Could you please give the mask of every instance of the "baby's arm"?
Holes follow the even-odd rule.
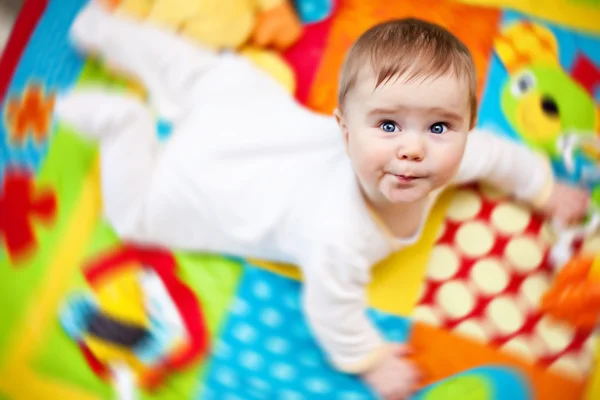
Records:
[[[319,253],[303,268],[304,284],[303,302],[305,314],[316,337],[336,368],[344,372],[358,373],[370,368],[384,350],[384,342],[379,333],[366,316],[366,285],[368,281],[368,267],[364,268],[353,265],[342,265],[345,258],[335,250],[330,249]]]
[[[384,398],[404,398],[409,395],[417,383],[418,375],[411,363],[402,357],[403,351],[402,346],[386,343],[376,328],[367,317],[366,286],[368,282],[370,265],[360,266],[360,256],[352,257],[355,261],[349,260],[348,254],[330,248],[308,263],[304,268],[304,310],[314,335],[333,365],[342,372],[357,374],[378,393]]]
[[[464,156],[455,179],[455,183],[461,183],[478,180],[487,181],[512,194],[518,199],[526,201],[539,208],[562,224],[570,224],[579,222],[586,214],[589,203],[589,194],[584,190],[554,181],[553,172],[548,159],[528,148],[524,145],[483,130],[475,130],[469,134]]]
[[[525,146],[509,139],[501,137],[485,130],[476,129],[470,133],[467,142],[465,153],[458,172],[455,178],[455,183],[462,183],[479,180],[488,182],[514,195],[518,198],[532,203],[537,206],[543,205],[550,196],[554,183],[552,171],[548,160]]]

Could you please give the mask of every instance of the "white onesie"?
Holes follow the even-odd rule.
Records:
[[[71,92],[57,102],[57,115],[86,136],[100,141],[102,191],[105,217],[123,239],[180,250],[216,252],[297,264],[304,275],[304,310],[316,338],[338,370],[359,373],[374,363],[384,347],[383,339],[365,315],[366,303],[365,286],[369,283],[372,266],[396,250],[417,240],[420,234],[404,241],[389,237],[374,220],[363,199],[334,118],[312,112],[297,103],[279,84],[242,58],[232,54],[215,54],[151,26],[111,16],[92,4],[77,17],[71,32],[75,45],[83,51],[99,53],[109,63],[140,78],[149,89],[151,101],[159,114],[172,118],[173,135],[162,145],[155,134],[155,117],[147,106],[132,97],[95,88]],[[524,147],[484,132],[473,132],[469,137],[466,152],[454,184],[484,178],[514,193],[518,198],[535,202],[546,196],[553,180],[547,163]],[[440,190],[430,195],[430,207]]]

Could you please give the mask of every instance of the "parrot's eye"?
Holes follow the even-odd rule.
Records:
[[[529,71],[525,71],[520,74],[514,78],[511,87],[511,91],[515,97],[519,97],[525,94],[533,89],[536,85],[536,80],[534,75]]]

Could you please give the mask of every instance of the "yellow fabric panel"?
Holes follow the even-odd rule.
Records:
[[[144,297],[138,276],[140,265],[136,263],[130,263],[122,268],[118,273],[110,274],[97,285],[95,296],[101,311],[113,318],[120,321],[140,326],[147,326],[148,320],[144,305]]]
[[[595,360],[595,368],[590,377],[589,384],[586,393],[585,400],[596,400],[600,398],[600,341],[597,339],[596,348],[597,348]]]
[[[97,359],[104,364],[108,364],[109,368],[111,364],[122,363],[127,365],[136,373],[142,373],[147,369],[142,362],[128,349],[102,340],[89,335],[84,335],[83,340],[84,342]]]
[[[100,185],[100,171],[97,160],[84,182],[78,202],[75,207],[69,222],[58,245],[53,251],[52,264],[46,269],[48,277],[43,280],[38,292],[18,327],[14,329],[14,336],[7,347],[4,366],[0,372],[0,390],[10,399],[58,399],[81,400],[99,400],[98,397],[78,387],[61,383],[38,374],[32,367],[32,359],[42,344],[44,336],[53,324],[56,324],[57,311],[68,292],[72,276],[83,261],[85,253],[101,212]]]
[[[417,243],[394,254],[373,269],[373,279],[368,289],[369,304],[376,309],[396,315],[407,316],[411,314],[416,304],[426,271],[430,255],[441,225],[444,219],[450,200],[452,191],[448,191],[441,196],[431,212],[420,239]],[[249,260],[252,264],[281,275],[301,281],[300,271],[294,266],[271,263],[260,260]]]
[[[241,54],[247,57],[259,68],[270,75],[283,85],[288,92],[293,95],[296,89],[296,84],[294,72],[286,61],[276,52],[253,47],[246,47],[241,50]]]
[[[593,7],[590,0],[547,0],[543,1],[539,0],[454,0],[458,2],[474,5],[509,8],[556,23],[565,25],[569,27],[594,33],[600,34],[600,7],[597,2]]]

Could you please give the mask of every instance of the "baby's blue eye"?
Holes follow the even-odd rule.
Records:
[[[430,131],[435,134],[441,134],[446,132],[447,128],[446,124],[442,123],[435,123],[430,127]]]
[[[384,121],[380,126],[381,129],[386,132],[391,133],[395,132],[397,127],[396,128],[396,124],[390,121]]]

